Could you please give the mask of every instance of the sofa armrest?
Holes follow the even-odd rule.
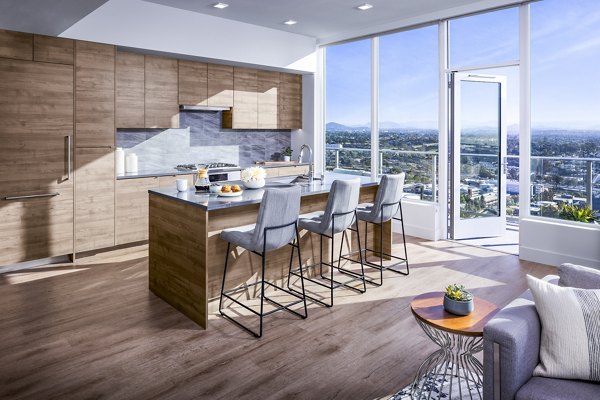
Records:
[[[505,400],[514,399],[517,392],[533,375],[533,371],[539,362],[540,332],[541,328],[539,318],[533,301],[521,297],[513,301],[494,316],[484,327],[484,398],[492,400],[500,399]]]

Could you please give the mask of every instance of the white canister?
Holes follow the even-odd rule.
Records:
[[[115,153],[115,167],[116,173],[117,175],[121,175],[125,173],[125,153],[123,149],[119,147],[117,147]]]
[[[137,173],[138,171],[138,158],[135,153],[130,153],[126,156],[125,165],[126,173]]]

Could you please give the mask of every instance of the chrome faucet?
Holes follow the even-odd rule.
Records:
[[[309,152],[309,169],[308,176],[302,176],[310,182],[314,180],[313,159],[313,151],[311,147],[307,144],[303,144],[300,149],[300,150],[298,158],[298,163],[302,162],[303,155],[304,153],[304,149],[307,148]]]

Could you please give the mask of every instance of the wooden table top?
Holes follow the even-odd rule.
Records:
[[[470,314],[466,316],[459,316],[446,312],[443,305],[444,292],[428,292],[415,297],[411,303],[411,310],[416,318],[425,323],[438,329],[457,334],[468,336],[483,336],[483,326],[500,310],[495,305],[481,298],[474,297],[474,311]]]

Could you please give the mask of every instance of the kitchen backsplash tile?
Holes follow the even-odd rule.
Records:
[[[205,162],[223,162],[244,165],[252,164],[256,161],[275,160],[282,149],[291,145],[291,132],[285,130],[281,131],[263,130],[252,131],[246,130],[227,130],[221,129],[221,112],[180,112],[180,129],[117,129],[117,147],[123,147],[126,153],[137,153],[139,170],[154,170],[164,168],[171,168],[179,164]]]

